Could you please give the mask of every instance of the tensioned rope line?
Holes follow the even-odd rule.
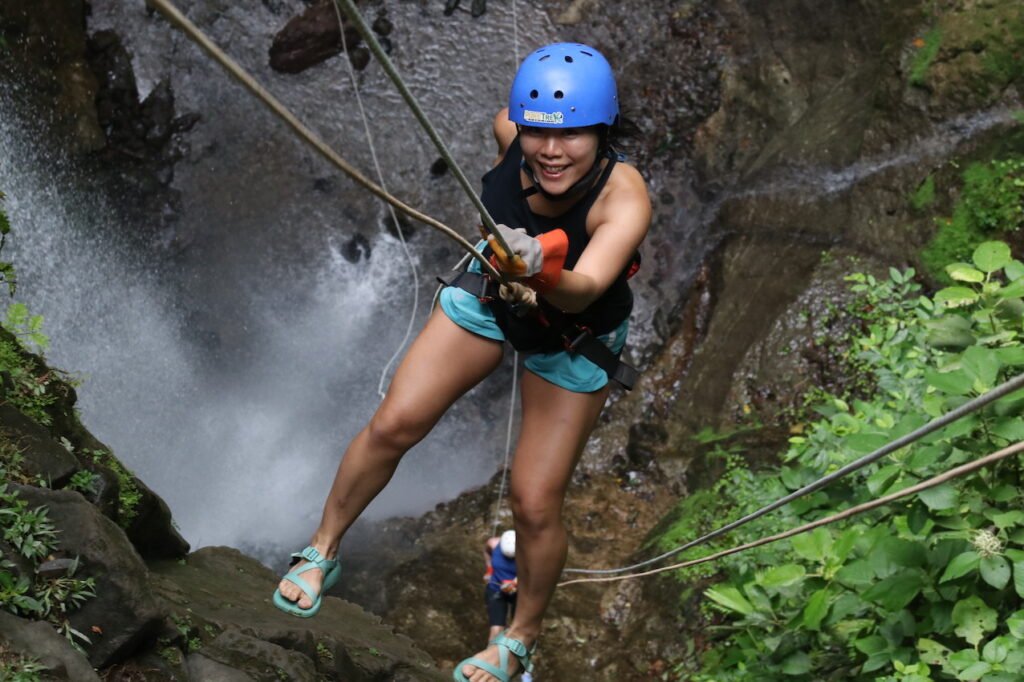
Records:
[[[385,396],[384,386],[388,372],[399,356],[411,337],[414,327],[419,304],[419,274],[394,208],[391,204],[387,205],[394,229],[398,237],[411,272],[413,281],[413,301],[406,330],[401,342],[381,371],[377,389],[378,396],[383,400]],[[341,58],[345,62],[363,125],[369,149],[379,184],[383,189],[387,190],[368,119],[362,99],[357,77],[349,55],[342,17],[337,5],[333,4],[339,30],[342,52]]]
[[[743,517],[694,540],[655,557],[625,567],[604,569],[586,569],[572,568],[564,569],[565,573],[608,575],[627,572],[655,563],[709,541],[771,512],[799,498],[823,488],[834,481],[862,468],[886,455],[906,446],[1018,389],[1024,388],[1024,372],[998,386],[918,428],[910,433],[898,438],[869,454]]]
[[[477,260],[488,274],[502,282],[507,282],[506,277],[497,269],[467,240],[454,230],[436,219],[406,204],[366,177],[357,169],[347,162],[306,126],[286,107],[213,42],[168,0],[145,0],[148,4],[158,10],[172,23],[177,26],[235,78],[329,162],[338,168],[358,184],[406,215],[441,232],[459,244],[469,255]]]
[[[393,83],[421,126],[428,135],[479,213],[484,227],[506,254],[515,254],[497,230],[493,219],[437,131],[428,118],[396,69],[370,28],[365,22],[362,16],[351,0],[335,0],[353,23],[382,67]]]
[[[590,578],[580,578],[558,583],[558,587],[581,583],[600,582],[611,582],[644,577],[671,570],[686,568],[717,560],[727,556],[785,539],[871,510],[902,498],[936,486],[953,479],[973,472],[1016,454],[1024,453],[1024,440],[991,454],[950,470],[912,486],[835,514],[771,536],[697,559],[658,568],[639,573],[617,576]]]
[[[506,434],[505,451],[500,484],[494,510],[491,537],[496,536],[499,525],[499,519],[500,509],[504,498],[512,446],[512,438],[519,359],[519,353],[513,348],[512,371],[513,372]],[[514,55],[513,70],[518,69],[519,59],[519,47],[516,10],[517,0],[510,0],[513,32],[513,51]]]

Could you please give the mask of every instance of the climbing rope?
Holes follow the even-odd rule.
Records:
[[[987,392],[948,412],[906,435],[896,439],[867,455],[729,524],[653,558],[620,568],[598,569],[566,568],[564,573],[607,575],[627,572],[656,563],[691,548],[698,546],[765,515],[799,498],[816,491],[843,477],[860,469],[895,451],[907,446],[965,416],[974,412],[1006,395],[1024,387],[1024,372]]]
[[[413,302],[405,334],[395,351],[382,370],[378,383],[377,392],[382,401],[385,396],[384,385],[389,371],[410,339],[414,327],[419,304],[419,274],[393,206],[387,205],[393,227],[398,236],[411,272],[413,281]],[[386,190],[386,187],[365,108],[362,99],[355,70],[348,55],[348,49],[342,17],[337,5],[333,4],[340,35],[342,51],[342,60],[345,62],[363,125],[372,161],[376,172],[379,185]]]
[[[513,373],[506,436],[504,460],[502,467],[502,475],[494,510],[491,537],[497,536],[500,510],[504,498],[510,458],[512,449],[512,439],[519,358],[519,352],[513,349],[512,369]],[[511,5],[513,36],[513,52],[514,56],[513,71],[518,70],[519,55],[518,24],[516,10],[517,0],[511,0]],[[499,291],[499,295],[505,298],[505,293]],[[536,305],[535,299],[532,305]]]
[[[1011,456],[1024,452],[1024,441],[1022,441],[969,463],[957,467],[907,488],[829,516],[780,533],[700,558],[638,573],[610,577],[580,578],[558,583],[558,587],[591,582],[611,582],[644,577],[667,571],[687,568],[717,560],[741,552],[765,545],[858,515],[957,478],[974,472]]]
[[[466,194],[479,212],[485,230],[508,255],[514,253],[497,230],[493,219],[435,128],[428,118],[396,69],[388,56],[354,4],[352,0],[334,0],[339,4],[358,31],[393,83],[421,126],[430,138]]]
[[[173,24],[177,26],[211,57],[225,68],[235,79],[260,100],[331,164],[337,167],[359,185],[407,216],[439,231],[460,245],[470,257],[475,258],[489,275],[498,281],[507,282],[506,278],[472,244],[450,227],[430,216],[406,204],[383,188],[366,177],[357,169],[347,162],[306,126],[286,107],[213,42],[168,0],[145,0],[148,4],[159,11]]]

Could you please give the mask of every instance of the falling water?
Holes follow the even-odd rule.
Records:
[[[409,269],[398,241],[382,229],[385,212],[307,150],[179,33],[138,4],[95,0],[89,30],[116,27],[131,53],[143,96],[162,79],[171,79],[179,112],[197,111],[203,119],[189,135],[191,151],[175,168],[174,188],[181,192],[180,252],[139,248],[143,240],[125,237],[147,226],[119,224],[117,205],[133,199],[84,190],[75,162],[36,142],[45,134],[17,112],[10,92],[0,94],[0,187],[11,197],[7,207],[15,229],[11,252],[21,274],[21,297],[44,316],[53,341],[50,362],[82,375],[79,404],[88,427],[167,500],[182,531],[194,546],[217,544],[260,547],[296,542],[310,534],[343,447],[374,411],[378,374],[404,333],[411,299]],[[497,3],[482,19],[442,16],[438,8],[390,3],[395,58],[470,175],[479,175],[491,161],[489,119],[500,105],[506,83],[492,75],[513,73],[508,10]],[[343,67],[337,58],[297,76],[275,75],[265,64],[271,37],[291,15],[306,8],[302,1],[232,4],[209,1],[180,3],[190,16],[353,163],[367,170],[371,165]],[[501,458],[505,415],[489,405],[506,405],[503,381],[485,382],[412,451],[370,513],[376,516],[419,512],[489,478]],[[373,64],[360,77],[388,184],[410,202],[471,233],[472,210],[449,177],[432,179],[426,171],[437,157]],[[439,237],[422,228],[412,237],[412,249],[426,281],[459,255]],[[519,11],[520,30],[542,43],[551,32],[546,15]],[[342,245],[357,231],[369,236],[372,256],[352,264],[342,256]]]

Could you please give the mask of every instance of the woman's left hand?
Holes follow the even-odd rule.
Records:
[[[487,235],[487,241],[494,254],[491,259],[492,265],[510,277],[525,280],[524,283],[539,291],[546,291],[557,286],[563,269],[568,250],[568,238],[565,232],[559,229],[544,233],[537,238],[528,235],[523,228],[515,229],[499,224],[496,228],[511,250],[511,254],[506,253],[493,235]]]

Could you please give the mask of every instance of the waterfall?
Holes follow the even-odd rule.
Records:
[[[180,251],[134,236],[149,226],[122,224],[118,206],[135,198],[87,188],[80,163],[45,145],[45,128],[15,107],[16,92],[0,92],[0,188],[10,196],[7,208],[14,230],[10,255],[20,273],[19,298],[43,316],[52,341],[49,362],[82,377],[79,405],[85,425],[168,502],[183,534],[196,547],[213,544],[261,547],[301,543],[313,530],[343,448],[375,410],[377,377],[405,331],[411,302],[409,271],[398,240],[383,229],[385,210],[310,152],[181,35],[138,3],[94,0],[89,30],[115,27],[131,53],[142,94],[170,78],[179,112],[196,111],[203,118],[189,135],[190,151],[176,166],[173,187],[181,193]],[[484,18],[446,17],[409,3],[390,4],[396,60],[471,176],[479,176],[493,158],[489,122],[503,98],[513,67],[508,10],[497,3]],[[182,4],[184,10],[348,159],[363,169],[372,168],[343,66],[336,58],[295,77],[273,74],[265,62],[271,35],[306,5],[297,0],[234,6],[206,0]],[[507,383],[496,377],[469,394],[406,459],[392,482],[367,513],[376,517],[420,512],[490,478],[502,456]],[[375,64],[360,76],[388,185],[409,202],[472,234],[475,217],[450,176],[432,179],[428,171],[436,156]],[[442,238],[422,228],[412,236],[412,249],[426,281],[420,300],[430,300],[432,277],[459,256]],[[536,11],[519,27],[539,43],[552,33],[546,14]],[[344,245],[356,232],[365,235],[372,255],[352,263],[343,256]]]

